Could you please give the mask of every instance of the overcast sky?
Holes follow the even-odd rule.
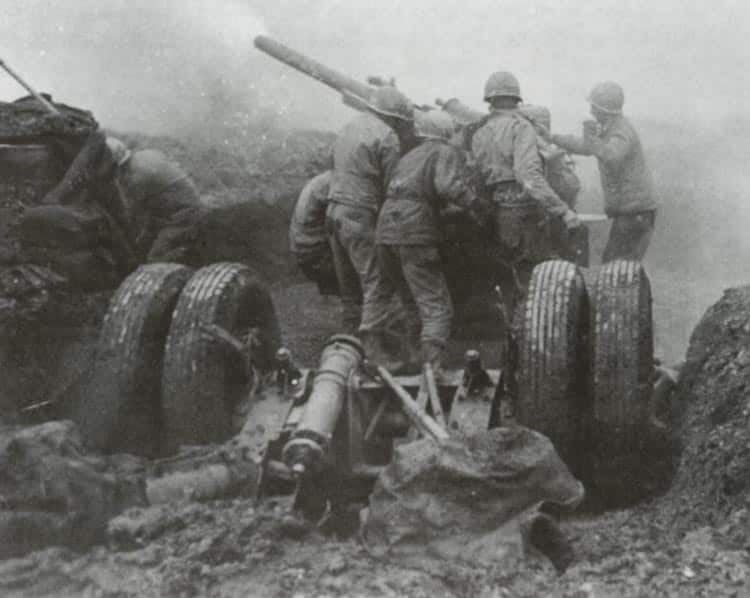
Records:
[[[734,113],[745,113],[750,90],[750,2],[726,0],[703,2],[672,0],[446,0],[442,1],[412,0],[204,0],[2,0],[0,56],[42,90],[51,92],[57,100],[90,108],[106,126],[169,132],[173,124],[203,117],[208,97],[221,79],[239,99],[255,90],[261,103],[274,108],[289,122],[319,128],[337,128],[351,113],[332,92],[266,57],[252,47],[253,36],[264,32],[311,56],[359,79],[371,74],[395,76],[400,87],[418,103],[454,95],[480,109],[483,82],[494,69],[512,70],[520,79],[525,100],[550,105],[557,128],[574,127],[587,112],[583,98],[593,83],[604,78],[618,80],[627,90],[626,110],[633,115],[712,122]],[[0,99],[11,100],[23,93],[10,78],[0,75]]]

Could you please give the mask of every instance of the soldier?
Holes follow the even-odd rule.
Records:
[[[137,254],[151,262],[160,261],[186,262],[190,243],[188,237],[197,220],[202,206],[196,186],[187,173],[175,162],[169,159],[161,151],[150,149],[131,151],[119,139],[108,137],[106,143],[115,164],[114,176],[117,187],[124,199],[123,203],[128,210],[131,235]]]
[[[553,190],[568,207],[575,210],[581,186],[580,180],[575,171],[575,165],[571,156],[563,149],[557,146],[548,140],[551,123],[551,117],[549,109],[542,106],[525,104],[518,109],[533,125],[538,135],[538,143],[543,165],[545,178]],[[582,227],[578,229],[579,236],[575,237],[567,232],[561,221],[557,220],[549,223],[549,233],[553,244],[551,249],[561,258],[576,262],[579,258],[577,241],[581,242],[580,235],[586,235],[586,230]],[[587,250],[584,255],[589,255]]]
[[[538,144],[543,163],[545,176],[551,188],[571,209],[575,209],[581,186],[580,180],[575,171],[575,165],[569,153],[552,143],[548,139],[551,128],[551,117],[549,109],[543,106],[524,104],[518,110],[533,124],[538,136]]]
[[[496,72],[490,76],[485,86],[484,99],[490,103],[491,110],[471,137],[470,143],[484,192],[495,206],[495,236],[500,248],[498,257],[512,269],[512,276],[503,288],[508,313],[512,317],[525,294],[535,264],[551,257],[552,250],[546,224],[546,220],[560,218],[568,230],[581,225],[577,215],[552,189],[545,178],[538,138],[533,125],[518,112],[518,105],[521,101],[520,88],[516,77],[508,72]]]
[[[365,305],[361,330],[365,339],[387,325],[389,301],[396,291],[405,308],[411,362],[415,361],[417,343],[421,342],[421,363],[429,362],[439,368],[441,355],[449,337],[453,310],[438,247],[444,239],[440,216],[452,209],[471,208],[474,202],[474,193],[466,183],[465,153],[448,142],[454,131],[453,120],[441,111],[430,111],[417,117],[415,127],[416,136],[422,143],[404,155],[397,164],[387,187],[386,198],[377,221],[376,238],[379,269],[374,302]]]
[[[603,263],[617,259],[641,260],[645,254],[653,234],[656,206],[651,176],[646,164],[638,135],[629,121],[623,116],[624,92],[618,84],[613,82],[602,82],[594,87],[588,97],[591,113],[595,121],[584,121],[583,138],[567,135],[551,135],[551,141],[573,153],[596,156],[598,163],[605,204],[605,213],[613,220],[608,241],[602,259]]]
[[[338,289],[330,247],[325,231],[325,215],[329,200],[331,171],[327,170],[311,179],[303,188],[295,205],[291,219],[289,231],[290,250],[295,257],[300,270],[312,281],[316,282],[322,295],[336,295]]]
[[[342,327],[346,333],[356,334],[360,325],[363,303],[371,302],[377,274],[374,237],[377,214],[383,202],[387,176],[400,157],[399,134],[406,137],[406,133],[413,125],[413,110],[411,102],[400,92],[392,87],[378,87],[368,107],[372,112],[363,112],[343,128],[334,146],[334,164],[330,186],[330,202],[327,212],[326,225],[331,245],[342,305]]]

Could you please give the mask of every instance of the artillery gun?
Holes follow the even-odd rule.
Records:
[[[496,308],[495,289],[509,278],[495,258],[491,236],[466,227],[449,252],[454,258],[456,276],[449,275],[459,320],[465,319],[467,299],[479,295],[489,307],[484,316],[493,322],[469,338],[482,346],[483,355],[472,346],[464,353],[464,363],[436,374],[426,367],[420,376],[395,376],[371,363],[356,338],[338,335],[323,346],[318,368],[297,368],[281,345],[280,328],[270,293],[247,267],[231,263],[212,264],[196,271],[173,264],[144,265],[126,279],[114,295],[103,325],[100,348],[113,397],[108,424],[97,423],[103,444],[114,429],[131,431],[109,450],[129,450],[150,454],[172,454],[180,446],[222,442],[241,430],[264,428],[259,493],[296,492],[296,505],[313,518],[332,503],[341,504],[366,495],[398,443],[420,434],[438,438],[457,428],[465,432],[517,422],[545,433],[568,463],[588,481],[605,469],[620,468],[624,456],[638,465],[651,441],[650,428],[653,352],[650,284],[639,263],[619,261],[585,271],[573,260],[558,259],[542,263],[533,272],[518,331],[518,392],[510,399],[500,361],[484,337],[502,338],[503,314]],[[374,88],[351,79],[263,37],[256,39],[258,47],[342,93],[349,104],[360,108]],[[638,491],[632,479],[625,479],[618,489]]]

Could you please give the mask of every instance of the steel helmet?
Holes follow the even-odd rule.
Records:
[[[504,71],[499,71],[491,74],[486,83],[484,93],[484,100],[487,101],[494,97],[500,97],[504,96],[517,98],[520,102],[521,98],[520,86],[517,79],[512,73]]]
[[[448,114],[440,110],[430,110],[428,111],[417,111],[415,114],[415,134],[419,137],[427,139],[441,139],[445,140],[451,137],[455,133],[454,120]]]
[[[587,100],[591,105],[605,113],[614,114],[621,114],[624,103],[624,92],[621,86],[615,82],[607,81],[596,84],[588,95]]]
[[[116,164],[119,166],[123,165],[131,157],[131,150],[119,139],[112,137],[106,137],[106,144]]]
[[[533,105],[523,105],[519,107],[519,112],[522,114],[535,125],[540,125],[549,131],[551,128],[551,115],[549,109],[543,106]]]
[[[392,117],[407,121],[414,121],[414,115],[413,104],[405,95],[394,87],[386,86],[376,88],[371,96],[367,106],[374,112],[380,115]]]

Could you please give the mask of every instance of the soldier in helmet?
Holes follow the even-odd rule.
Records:
[[[521,96],[518,81],[512,73],[500,71],[492,74],[486,83],[484,98],[490,105],[490,113],[473,134],[470,141],[479,177],[484,189],[484,193],[494,206],[496,240],[500,247],[498,257],[512,269],[512,275],[505,278],[513,282],[503,288],[508,314],[514,314],[524,295],[533,269],[536,264],[551,257],[552,249],[546,225],[547,220],[560,219],[566,228],[576,228],[580,223],[576,213],[562,201],[546,180],[537,133],[532,123],[518,111]]]
[[[518,109],[533,125],[538,134],[538,142],[544,168],[545,176],[551,187],[558,195],[571,209],[575,209],[581,186],[580,180],[575,171],[575,165],[569,153],[547,139],[548,133],[551,129],[551,115],[549,109],[543,106],[524,104]]]
[[[118,262],[123,270],[128,271],[143,261],[186,261],[191,225],[202,206],[196,186],[180,165],[169,159],[160,151],[151,149],[131,150],[119,139],[105,136],[102,131],[93,132],[58,185],[45,196],[43,203],[47,205],[68,205],[80,203],[89,189],[107,215]]]
[[[448,142],[454,131],[453,119],[440,110],[417,114],[414,133],[421,143],[400,158],[387,185],[386,198],[377,221],[376,238],[379,269],[374,302],[365,304],[361,329],[365,337],[386,327],[391,296],[397,292],[405,308],[411,362],[430,363],[439,368],[441,355],[449,337],[453,310],[439,252],[439,245],[444,239],[441,221],[446,211],[472,208],[476,196],[466,182],[465,152]],[[417,358],[417,347],[421,347],[421,358]]]
[[[613,221],[608,241],[602,259],[603,263],[617,259],[641,260],[646,252],[653,232],[656,204],[650,172],[647,167],[638,135],[630,122],[623,116],[624,92],[618,84],[613,82],[602,82],[593,88],[588,98],[595,121],[584,121],[583,138],[567,135],[551,135],[551,141],[573,153],[596,156],[599,168],[605,203],[605,212]]]
[[[544,170],[544,174],[550,186],[570,209],[575,209],[581,186],[580,180],[575,170],[575,165],[569,153],[547,139],[551,126],[551,115],[549,109],[544,106],[525,104],[518,109],[534,126],[538,134],[538,142]],[[578,259],[576,241],[563,229],[561,221],[550,222],[549,230],[551,238],[558,257],[575,261]],[[582,233],[586,232],[581,228]]]
[[[329,191],[330,204],[327,211],[326,222],[342,304],[342,326],[345,332],[354,334],[358,331],[362,314],[362,304],[372,302],[377,273],[374,235],[377,216],[384,199],[386,179],[398,160],[401,152],[400,137],[408,138],[408,132],[413,126],[413,110],[411,102],[394,87],[377,88],[368,106],[369,111],[361,113],[345,126],[340,133],[334,146],[334,162]]]
[[[190,233],[203,207],[195,183],[179,164],[169,158],[160,151],[152,149],[130,150],[118,139],[107,136],[106,143],[115,164],[114,174],[117,187],[130,213],[129,218],[132,237],[138,255],[150,262],[168,261],[188,263],[191,242]]]

